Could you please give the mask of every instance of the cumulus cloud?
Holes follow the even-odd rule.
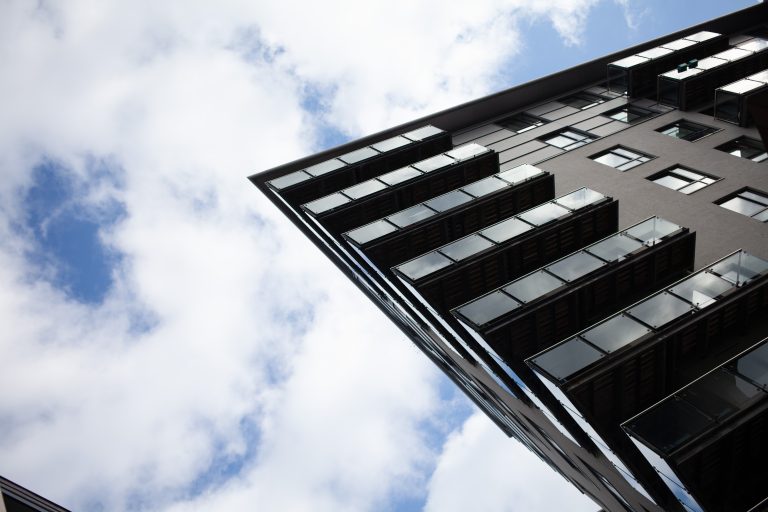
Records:
[[[77,510],[161,509],[249,509],[258,501],[261,510],[362,510],[385,507],[401,497],[422,499],[430,472],[438,464],[430,503],[439,503],[442,469],[456,445],[480,420],[472,420],[439,460],[441,439],[455,426],[455,396],[440,391],[440,378],[428,362],[245,181],[247,175],[318,150],[329,127],[348,136],[362,135],[491,92],[503,63],[521,51],[520,22],[533,19],[551,22],[566,43],[577,44],[591,1],[481,1],[470,8],[441,2],[330,2],[315,4],[220,1],[214,10],[200,2],[31,2],[7,1],[0,17],[0,98],[0,166],[0,320],[6,327],[0,335],[0,453],[0,472]],[[61,264],[54,255],[41,261],[29,257],[40,250],[39,232],[30,224],[27,200],[33,187],[55,186],[34,170],[46,166],[72,185],[66,208],[98,226],[97,243],[116,256],[102,300],[85,303],[55,279]],[[50,211],[39,223],[48,227],[60,212]]]

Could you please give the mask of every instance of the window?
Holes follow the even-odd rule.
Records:
[[[649,177],[650,181],[685,194],[690,194],[707,186],[721,178],[705,175],[697,171],[693,171],[679,166],[675,166],[660,173]]]
[[[718,129],[696,123],[683,119],[682,119],[669,125],[667,125],[657,130],[660,133],[674,137],[692,142],[700,139],[710,134],[715,133]]]
[[[524,113],[520,113],[496,122],[495,124],[502,126],[518,133],[521,133],[543,125],[546,121],[532,115]]]
[[[593,156],[591,158],[595,161],[622,171],[628,170],[650,160],[652,157],[637,152],[623,147],[618,146]]]
[[[604,113],[601,115],[629,124],[641,121],[649,117],[653,116],[655,112],[630,104],[628,104]]]
[[[604,98],[598,95],[584,91],[583,91],[558,99],[557,101],[566,105],[568,105],[581,110],[585,110],[604,102]]]
[[[746,188],[737,193],[722,199],[717,203],[722,207],[743,215],[754,218],[762,222],[768,221],[768,193],[758,191]]]
[[[757,140],[746,137],[741,137],[715,148],[717,149],[738,157],[749,159],[755,162],[762,162],[768,159],[768,154],[762,142]]]
[[[553,146],[566,150],[574,149],[584,145],[596,139],[593,135],[577,131],[571,128],[568,128],[548,135],[540,139],[544,142]]]

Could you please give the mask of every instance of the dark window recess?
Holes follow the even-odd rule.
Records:
[[[768,193],[745,188],[735,194],[725,197],[716,203],[722,207],[749,217],[751,217],[762,222],[768,221]]]
[[[495,122],[497,124],[513,131],[517,133],[521,133],[543,125],[546,121],[537,117],[524,113],[520,113]]]
[[[718,131],[718,129],[708,126],[682,119],[671,124],[665,126],[656,130],[657,132],[674,137],[692,142]]]
[[[656,112],[630,104],[628,104],[604,113],[601,115],[626,123],[631,124],[639,122],[656,114]]]
[[[768,159],[768,154],[765,147],[761,141],[746,137],[741,137],[715,148],[738,157],[748,159],[757,162],[762,162]]]
[[[647,179],[665,187],[678,191],[685,194],[690,194],[707,186],[721,178],[719,178],[707,175],[681,167],[676,166],[660,173],[649,177]]]
[[[547,135],[541,138],[540,140],[548,144],[565,150],[569,150],[577,148],[595,140],[595,136],[585,132],[581,132],[571,128],[567,128]]]
[[[605,98],[595,94],[583,91],[558,99],[557,101],[566,105],[583,110],[590,108],[605,102]]]
[[[594,161],[617,169],[621,171],[626,171],[650,160],[650,156],[622,147],[618,146],[605,151],[591,157]]]

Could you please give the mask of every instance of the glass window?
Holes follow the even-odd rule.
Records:
[[[528,223],[536,226],[540,226],[549,222],[553,221],[570,213],[567,209],[552,202],[548,202],[522,213],[518,217]]]
[[[705,272],[701,272],[681,282],[670,289],[671,292],[698,307],[705,307],[715,302],[716,298],[734,286],[733,284],[710,273]]]
[[[315,177],[331,172],[345,166],[345,163],[337,159],[331,159],[314,165],[307,168],[305,170],[307,173]]]
[[[519,300],[526,303],[536,299],[564,285],[563,281],[545,271],[537,271],[515,281],[503,289],[505,291]]]
[[[490,247],[495,246],[492,242],[476,234],[474,234],[458,240],[439,249],[441,253],[449,257],[455,261],[460,261],[478,253]]]
[[[353,164],[372,157],[379,154],[379,152],[370,147],[365,147],[345,154],[339,157],[339,159],[348,164]]]
[[[475,143],[470,143],[455,148],[445,153],[447,155],[459,161],[469,159],[480,154],[488,152],[489,150],[483,146]]]
[[[415,141],[420,141],[432,136],[443,132],[444,131],[431,125],[427,125],[416,129],[402,135],[409,139]]]
[[[716,264],[710,268],[721,277],[739,286],[748,282],[760,275],[768,271],[768,262],[762,259],[747,253],[743,251],[739,251]]]
[[[658,241],[682,228],[678,225],[658,217],[653,217],[630,228],[625,231],[626,234],[642,242],[646,245],[653,245]]]
[[[630,314],[655,329],[660,327],[692,310],[692,306],[686,302],[666,292],[664,292],[646,300],[626,311]]]
[[[560,197],[555,200],[556,203],[572,210],[577,210],[602,201],[606,197],[600,193],[588,188],[582,188]]]
[[[590,134],[579,132],[570,128],[568,128],[546,136],[539,140],[541,140],[546,143],[565,150],[571,150],[593,141],[597,138]]]
[[[645,326],[627,316],[621,314],[610,319],[582,333],[581,336],[588,341],[606,352],[610,353],[621,348],[652,331]]]
[[[650,156],[619,146],[613,148],[593,156],[591,158],[595,161],[622,171],[626,171],[650,160]]]
[[[487,228],[480,232],[485,237],[497,243],[501,243],[534,228],[531,225],[518,219],[513,217]]]
[[[761,141],[746,137],[741,137],[715,148],[741,158],[749,159],[755,162],[765,162],[768,158],[768,154],[765,147]]]
[[[389,221],[401,228],[408,226],[426,218],[436,215],[436,212],[421,204],[419,204],[396,213],[387,217]]]
[[[425,202],[424,204],[430,208],[439,212],[445,211],[470,201],[474,198],[473,197],[460,190],[455,190],[439,196]]]
[[[719,206],[741,214],[765,222],[768,220],[768,194],[761,192],[748,189],[743,189],[733,196],[727,197],[719,202]]]
[[[656,131],[669,136],[693,142],[718,131],[716,128],[711,127],[692,122],[684,119],[680,120],[658,129]]]
[[[629,428],[647,442],[664,453],[670,452],[705,429],[711,424],[711,420],[696,408],[675,396],[672,396],[636,418],[628,424]],[[665,428],[658,428],[661,424]]]
[[[441,154],[421,161],[412,165],[414,167],[424,172],[430,172],[435,170],[446,166],[455,163],[455,160],[452,158],[443,154]]]
[[[386,152],[409,144],[413,141],[401,136],[396,136],[389,139],[370,145],[375,149],[381,152]]]
[[[592,272],[607,264],[595,257],[585,252],[577,252],[560,260],[553,264],[547,267],[547,270],[564,280],[570,282]]]
[[[305,205],[308,210],[316,215],[330,210],[347,203],[351,200],[341,193],[335,193],[310,202]]]
[[[369,224],[353,230],[347,233],[347,236],[359,244],[362,245],[397,230],[397,228],[385,220],[381,219]]]
[[[497,174],[498,177],[514,185],[515,184],[525,181],[533,177],[543,174],[544,171],[530,164],[524,164]]]
[[[423,173],[412,167],[404,167],[378,177],[378,180],[383,182],[391,186],[407,181]]]
[[[715,177],[702,174],[700,172],[691,170],[676,166],[648,178],[650,181],[685,194],[690,194],[707,186],[720,179]]]
[[[768,344],[764,344],[759,347],[751,351],[738,359],[732,366],[735,366],[735,370],[739,373],[765,389],[768,389]]]
[[[653,111],[630,104],[628,104],[601,114],[612,119],[623,122],[628,124],[632,124],[643,120],[654,115]]]
[[[535,116],[525,113],[520,113],[495,122],[497,124],[513,131],[517,133],[521,133],[543,125],[546,121]]]
[[[471,302],[462,307],[458,308],[458,312],[477,326],[482,326],[492,320],[518,308],[521,304],[501,291],[496,291]]]
[[[344,189],[343,193],[354,200],[370,195],[387,188],[387,185],[375,179],[372,179]]]
[[[433,251],[403,264],[399,265],[397,269],[412,280],[415,281],[452,264],[451,260],[439,253]]]
[[[584,342],[580,338],[576,337],[554,347],[532,359],[534,363],[554,377],[560,380],[565,380],[576,372],[584,368],[605,356],[600,351]]]
[[[462,187],[463,191],[470,194],[475,197],[481,197],[492,193],[496,191],[507,187],[508,185],[506,182],[495,177],[492,176]]]
[[[269,181],[272,186],[280,190],[305,181],[311,179],[311,176],[303,171],[297,171],[286,175]]]
[[[604,98],[598,95],[584,91],[582,91],[577,93],[558,99],[559,102],[581,110],[585,110],[604,102]]]
[[[625,258],[627,254],[631,253],[645,246],[638,241],[621,234],[618,234],[594,244],[584,249],[594,255],[606,261],[619,261]]]
[[[680,392],[679,396],[699,409],[714,419],[720,419],[733,413],[743,408],[757,395],[763,394],[758,388],[741,378],[722,369],[718,369],[691,384]]]

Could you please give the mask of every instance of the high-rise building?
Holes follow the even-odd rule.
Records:
[[[68,510],[42,497],[10,480],[0,477],[0,512],[68,512]]]
[[[608,511],[754,511],[768,508],[768,179],[768,155],[759,132],[766,132],[766,99],[768,95],[768,4],[752,7],[250,177],[253,183],[373,301],[507,434],[516,439]]]

